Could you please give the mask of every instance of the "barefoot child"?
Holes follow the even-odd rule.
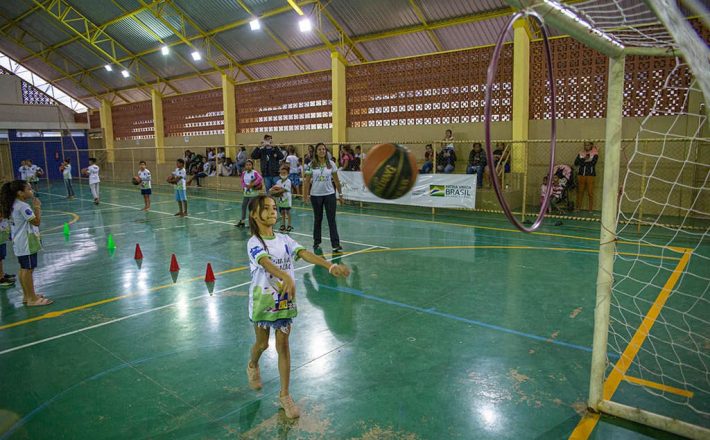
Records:
[[[247,367],[247,375],[250,388],[257,390],[262,388],[258,363],[262,354],[268,347],[270,330],[274,328],[278,358],[278,366],[280,378],[280,387],[279,402],[288,418],[297,418],[301,413],[289,394],[290,364],[289,336],[293,318],[297,315],[294,276],[294,261],[299,258],[327,269],[331,275],[338,277],[347,277],[351,271],[347,266],[334,264],[308,251],[287,235],[274,233],[273,227],[277,221],[278,217],[276,202],[269,196],[260,195],[250,201],[249,225],[252,235],[247,245],[252,280],[249,291],[249,319],[253,322],[256,338]]]
[[[148,211],[150,208],[150,196],[152,192],[151,177],[151,173],[146,167],[146,161],[139,161],[139,167],[138,176],[141,181],[140,185],[141,193],[144,199],[144,208],[141,210]]]
[[[186,185],[186,176],[185,163],[183,159],[177,159],[176,164],[177,168],[172,173],[175,179],[175,199],[177,202],[180,210],[174,215],[183,217],[188,215],[187,208]]]
[[[53,301],[35,293],[33,281],[33,272],[37,265],[37,254],[41,247],[39,228],[41,217],[41,203],[33,194],[31,187],[28,182],[18,180],[4,184],[0,192],[0,210],[4,218],[10,218],[11,232],[13,240],[13,249],[21,267],[19,277],[23,292],[23,302],[29,307],[50,305]],[[32,208],[27,202],[32,198]]]

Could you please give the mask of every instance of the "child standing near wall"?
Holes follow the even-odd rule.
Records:
[[[281,225],[279,229],[280,232],[291,232],[293,229],[291,225],[292,190],[293,186],[289,176],[290,167],[286,165],[280,169],[279,179],[272,188],[270,192],[276,199],[278,209],[281,216]]]

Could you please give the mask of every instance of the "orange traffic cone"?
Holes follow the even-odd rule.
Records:
[[[140,271],[142,265],[143,255],[140,247],[139,244],[136,244],[134,259]]]
[[[170,272],[173,282],[175,283],[177,279],[180,268],[176,258],[175,254],[172,254],[171,258],[170,267]]]
[[[214,289],[215,281],[215,276],[212,267],[210,263],[207,263],[205,278],[205,282],[209,293],[212,294]]]

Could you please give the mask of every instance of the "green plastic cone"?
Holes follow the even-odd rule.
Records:
[[[107,248],[111,250],[112,249],[116,249],[116,245],[112,235],[110,234],[108,235],[107,244]]]
[[[69,236],[70,235],[70,231],[69,224],[65,222],[63,228],[63,233],[65,236]]]

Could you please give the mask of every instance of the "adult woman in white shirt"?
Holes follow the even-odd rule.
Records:
[[[320,248],[323,213],[324,207],[329,227],[330,239],[334,252],[342,252],[336,222],[336,207],[338,198],[342,203],[342,194],[341,185],[337,173],[337,165],[327,157],[327,150],[324,143],[316,144],[315,155],[305,176],[304,191],[304,201],[311,203],[314,211],[314,230],[313,234],[314,244],[314,251]],[[336,199],[336,192],[341,195]]]

